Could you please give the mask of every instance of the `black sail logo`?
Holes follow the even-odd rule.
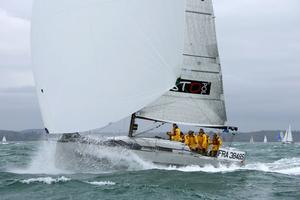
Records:
[[[197,81],[192,80],[178,79],[176,82],[176,86],[170,91],[177,92],[188,93],[193,94],[206,95],[210,95],[211,86],[211,82]]]

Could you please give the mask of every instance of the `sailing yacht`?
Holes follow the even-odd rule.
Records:
[[[291,125],[289,125],[289,127],[287,131],[286,131],[282,140],[282,143],[285,144],[292,144],[293,142],[293,138],[291,129]]]
[[[264,141],[262,142],[267,143],[268,141],[267,140],[267,136],[264,136]]]
[[[62,3],[58,0],[36,0],[33,9],[32,36],[32,49],[34,72],[38,96],[44,123],[47,131],[52,134],[58,133],[65,133],[58,142],[57,151],[59,156],[66,154],[64,161],[71,157],[73,152],[85,146],[106,146],[110,148],[123,147],[143,159],[155,163],[171,165],[198,165],[203,166],[209,163],[216,166],[223,163],[235,163],[242,164],[245,159],[245,152],[229,148],[221,148],[217,158],[206,157],[191,151],[185,144],[158,138],[135,137],[139,134],[137,120],[153,121],[161,124],[174,123],[181,125],[237,131],[236,127],[225,125],[227,120],[224,97],[221,67],[218,52],[212,1],[178,0],[132,0],[90,1],[66,0]],[[131,115],[131,119],[128,136],[112,137],[100,143],[78,133],[106,126]]]
[[[250,139],[250,144],[254,144],[254,139],[252,135]]]
[[[3,136],[2,140],[2,144],[8,144],[5,136]]]
[[[278,134],[277,141],[280,142],[282,142],[282,140],[284,137],[284,135],[282,131],[279,133]]]

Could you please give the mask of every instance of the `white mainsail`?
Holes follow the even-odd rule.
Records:
[[[35,81],[40,105],[45,127],[52,133],[58,133],[79,132],[102,127],[126,117],[151,103],[173,87],[179,75],[178,67],[182,65],[182,58],[184,39],[184,29],[186,0],[180,0],[83,0],[35,0],[33,9],[32,28],[32,51]],[[201,47],[208,57],[199,59],[192,57],[196,62],[206,62],[216,70],[215,74],[207,74],[208,77],[218,76],[218,65],[214,42],[207,42],[197,37],[197,43],[193,44],[189,53],[202,56],[202,52],[192,52],[202,40]],[[213,23],[207,14],[207,24],[202,23],[196,24],[209,26]],[[213,30],[205,30],[206,34],[212,34]],[[221,91],[221,86],[215,86],[217,91]],[[211,108],[215,103],[207,103]],[[184,62],[193,62],[189,58]],[[202,74],[194,78],[201,79]],[[222,112],[217,109],[213,110],[217,113]],[[191,17],[187,20],[195,21]],[[217,97],[217,93],[212,92]]]
[[[289,125],[289,129],[285,132],[284,138],[282,140],[283,143],[293,143],[293,138],[291,129],[291,125]]]
[[[254,143],[254,139],[253,136],[251,136],[250,141],[251,145],[252,144]]]
[[[169,91],[155,102],[138,112],[137,116],[144,118],[176,123],[181,124],[205,126],[221,126],[225,124],[226,120],[226,115],[223,91],[222,75],[220,66],[216,35],[213,9],[212,0],[203,1],[187,0],[185,32],[185,43],[183,57],[183,65],[178,66],[181,73],[177,85],[173,91]]]
[[[264,143],[267,143],[267,136],[264,136]]]
[[[5,136],[3,136],[2,141],[4,143],[8,142],[7,141]]]

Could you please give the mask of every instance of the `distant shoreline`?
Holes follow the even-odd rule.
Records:
[[[16,131],[0,130],[0,138],[1,140],[4,135],[8,141],[36,141],[45,140],[48,138],[57,137],[57,135],[47,135],[43,129],[28,129],[30,130]],[[267,136],[268,142],[277,142],[278,140],[278,134],[282,131],[278,130],[265,130],[263,131],[245,132],[241,132],[235,135],[233,141],[236,142],[249,142],[251,137],[253,137],[255,142],[263,142],[264,136]],[[122,135],[126,135],[126,133],[114,132],[109,133],[109,132],[104,133],[102,132],[92,131],[94,132],[88,132],[97,135],[97,134],[101,135],[110,136]],[[223,133],[222,135],[224,142],[231,142],[232,140],[232,134],[230,133]],[[154,133],[150,133],[143,135],[147,137],[151,137],[158,136],[165,137],[165,133],[159,132],[152,132]],[[300,131],[293,131],[293,135],[295,143],[296,142],[300,142]]]

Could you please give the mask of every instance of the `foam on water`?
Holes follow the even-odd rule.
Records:
[[[189,166],[181,167],[171,166],[164,168],[160,167],[157,169],[170,170],[175,170],[183,172],[201,172],[214,173],[218,173],[222,172],[223,173],[236,171],[240,169],[240,167],[233,165],[229,167],[225,166],[223,166],[215,167],[211,165],[207,165],[203,167],[202,167],[195,165],[191,165]]]
[[[271,163],[259,163],[247,164],[244,168],[244,169],[249,170],[253,170],[267,172],[277,173],[289,175],[300,175],[300,158],[299,158],[293,157],[295,158],[287,158],[281,159]]]
[[[85,182],[92,185],[101,186],[112,185],[116,185],[116,183],[115,182],[107,181],[94,181],[90,182]]]
[[[226,173],[238,171],[260,171],[264,172],[277,173],[289,175],[300,175],[300,158],[284,158],[286,159],[281,159],[274,162],[268,163],[263,163],[259,162],[255,163],[250,163],[240,167],[240,166],[233,165],[229,166],[223,166],[215,167],[211,165],[208,165],[204,167],[196,166],[176,167],[172,166],[166,167],[158,167],[155,169],[170,170],[176,170],[184,172],[197,172],[218,173]]]
[[[48,177],[44,177],[32,178],[24,180],[22,180],[19,182],[26,184],[37,183],[50,184],[48,185],[61,182],[66,182],[71,180],[72,179],[62,176],[57,178]]]
[[[29,165],[23,168],[16,168],[10,167],[7,171],[12,173],[21,174],[45,174],[56,175],[61,174],[84,173],[109,173],[114,171],[125,170],[133,171],[134,170],[141,170],[152,169],[156,166],[149,162],[144,161],[136,155],[129,151],[123,148],[108,148],[103,146],[97,145],[87,145],[83,148],[78,150],[79,157],[73,158],[72,163],[79,166],[79,170],[73,170],[73,165],[68,169],[56,166],[56,159],[57,141],[44,141],[40,143],[38,150],[32,157],[32,159]],[[68,157],[60,162],[69,162],[71,158]],[[103,162],[104,159],[107,162]]]
[[[55,164],[56,141],[42,141],[40,145],[37,152],[33,155],[31,162],[28,167],[22,168],[14,168],[7,170],[10,172],[20,174],[50,174],[54,175],[61,174],[67,174],[71,173],[65,170],[58,169]]]

